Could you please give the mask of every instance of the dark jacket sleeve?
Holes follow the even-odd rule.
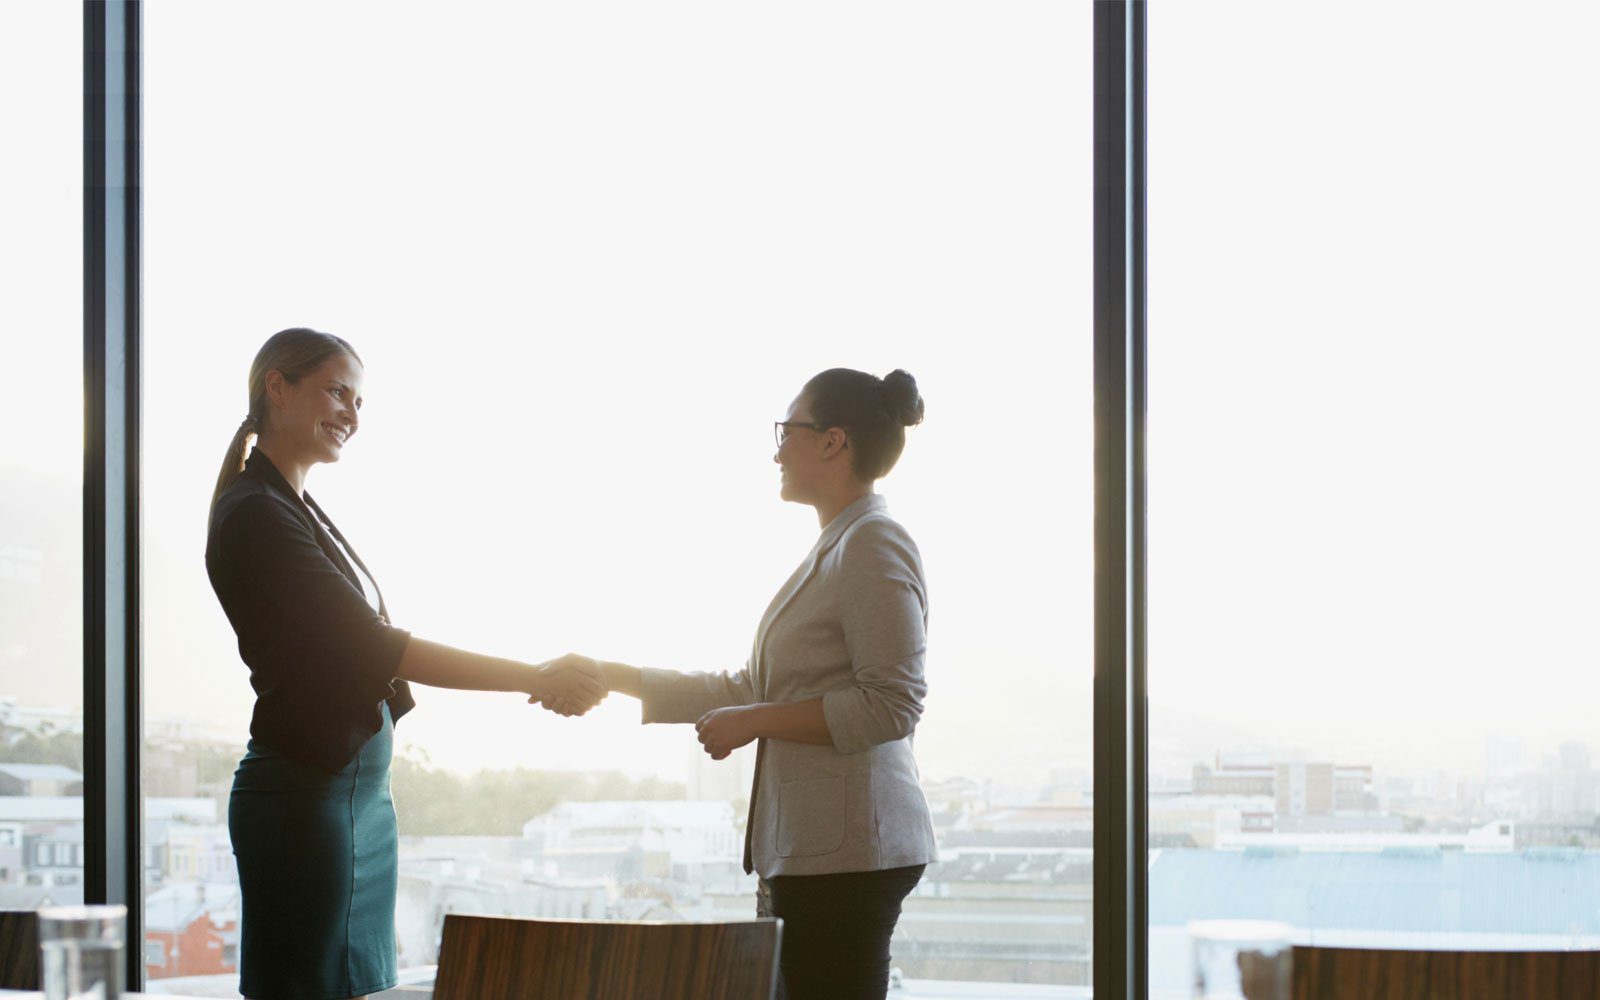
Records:
[[[246,661],[273,660],[283,682],[294,683],[293,677],[331,695],[347,697],[351,703],[375,704],[387,698],[410,633],[387,624],[326,554],[304,521],[282,501],[265,493],[244,497],[218,528],[218,556],[228,568],[239,600],[257,611],[262,632],[255,638],[275,648],[256,650]]]

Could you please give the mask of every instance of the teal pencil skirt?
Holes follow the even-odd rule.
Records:
[[[229,829],[239,874],[242,898],[240,993],[254,1000],[340,1000],[393,988],[397,981],[395,915],[398,875],[398,831],[389,785],[394,730],[387,705],[383,706],[383,725],[345,769],[331,775],[313,766],[290,759],[252,740],[235,774],[229,806]]]

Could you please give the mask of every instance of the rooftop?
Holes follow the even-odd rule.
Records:
[[[1192,919],[1245,918],[1277,920],[1306,931],[1357,930],[1367,934],[1431,934],[1547,937],[1554,941],[1586,938],[1600,942],[1600,853],[1556,848],[1487,853],[1424,849],[1371,852],[1308,852],[1290,851],[1180,850],[1156,852],[1150,872],[1150,924],[1180,927]]]
[[[71,782],[84,780],[82,774],[70,768],[56,764],[0,763],[0,774],[6,774],[23,781],[58,781]]]

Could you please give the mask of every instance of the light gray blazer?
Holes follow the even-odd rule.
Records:
[[[874,871],[936,861],[935,836],[912,751],[912,734],[924,708],[927,601],[920,554],[907,532],[889,516],[883,498],[871,493],[851,504],[825,527],[810,554],[774,598],[761,620],[746,668],[734,673],[684,673],[653,669],[643,670],[643,722],[691,723],[713,708],[763,702],[792,702],[821,698],[833,746],[762,739],[746,845],[755,870],[764,877]]]

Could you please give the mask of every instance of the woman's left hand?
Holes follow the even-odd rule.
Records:
[[[715,709],[702,716],[695,724],[699,741],[712,759],[721,760],[729,756],[733,750],[748,744],[758,737],[756,708],[752,706],[737,706]]]

